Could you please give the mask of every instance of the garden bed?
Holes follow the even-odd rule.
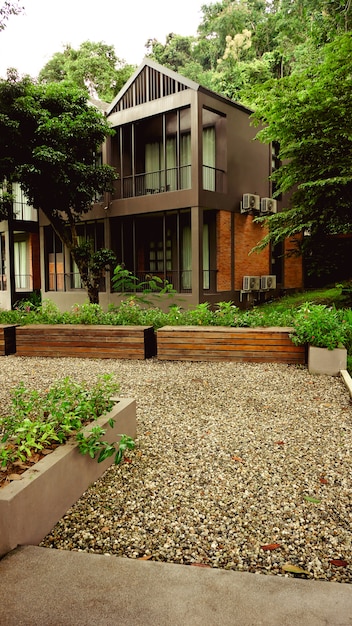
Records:
[[[295,346],[290,339],[291,328],[285,327],[249,328],[181,326],[165,326],[157,331],[158,359],[164,360],[219,361],[279,362],[293,364],[304,364],[306,359],[304,346]]]
[[[100,463],[79,453],[78,444],[74,438],[67,443],[61,445],[22,474],[19,479],[0,489],[0,557],[19,545],[37,545],[65,513],[72,504],[77,501],[90,484],[96,481],[113,462],[113,456]],[[105,440],[110,442],[119,441],[121,433],[133,438],[136,436],[136,410],[135,399],[121,398],[114,406],[112,411],[98,419],[96,423],[106,430]],[[106,428],[110,419],[116,420],[114,426]],[[91,430],[91,423],[82,432]]]
[[[70,325],[60,324],[54,325],[34,324],[16,328],[16,355],[21,356],[75,357],[84,358],[144,359],[150,358],[156,354],[156,347],[154,329],[150,326],[119,326],[97,325]]]
[[[12,354],[16,353],[16,325],[12,325],[0,324],[0,356]]]

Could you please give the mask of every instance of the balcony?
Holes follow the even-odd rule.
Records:
[[[185,165],[178,168],[161,169],[151,172],[147,172],[123,177],[114,183],[114,199],[128,198],[168,192],[183,189],[187,189],[191,188],[191,165]]]

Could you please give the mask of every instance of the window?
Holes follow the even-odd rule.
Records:
[[[32,278],[30,270],[30,265],[29,244],[28,235],[25,233],[14,233],[14,261],[15,287],[16,291],[28,291],[32,290]]]
[[[12,186],[13,203],[14,219],[18,220],[29,221],[38,221],[38,217],[37,210],[30,206],[27,199],[19,184],[20,183],[13,183]]]

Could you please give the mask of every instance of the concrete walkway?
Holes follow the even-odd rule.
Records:
[[[121,558],[27,546],[13,551],[0,561],[0,626],[11,626],[205,626],[352,626],[352,585],[287,578]]]

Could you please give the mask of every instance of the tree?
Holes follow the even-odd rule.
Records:
[[[84,41],[76,51],[68,44],[62,52],[57,52],[53,56],[39,73],[39,81],[45,83],[67,81],[82,89],[87,89],[90,96],[97,97],[109,103],[123,86],[135,69],[135,67],[118,58],[113,47],[101,42],[94,43],[89,41]]]
[[[0,5],[0,32],[5,29],[7,21],[11,15],[16,15],[20,14],[23,10],[23,6],[20,6],[18,2],[11,2],[7,0]]]
[[[267,84],[259,91],[254,119],[264,124],[264,128],[256,135],[264,142],[279,141],[281,166],[273,176],[278,188],[277,193],[293,192],[291,202],[283,211],[268,218],[269,231],[260,244],[260,249],[269,243],[275,244],[287,237],[295,237],[303,232],[309,233],[309,237],[304,237],[304,246],[311,250],[318,250],[328,235],[352,232],[352,138],[351,134],[352,112],[351,84],[352,66],[352,37],[350,32],[337,37],[334,41],[322,48],[319,63],[278,81]]]
[[[81,216],[90,210],[95,197],[112,188],[113,181],[116,177],[114,169],[107,165],[96,165],[94,157],[106,137],[113,132],[102,114],[88,102],[85,93],[64,83],[43,85],[32,83],[28,77],[20,80],[17,75],[13,74],[0,81],[0,181],[19,182],[29,201],[36,208],[42,210],[58,236],[68,249],[78,268],[82,283],[87,290],[90,302],[98,302],[98,278],[103,267],[114,261],[111,251],[95,251],[86,243],[79,245],[77,226]],[[2,211],[9,211],[9,204],[2,203]]]

